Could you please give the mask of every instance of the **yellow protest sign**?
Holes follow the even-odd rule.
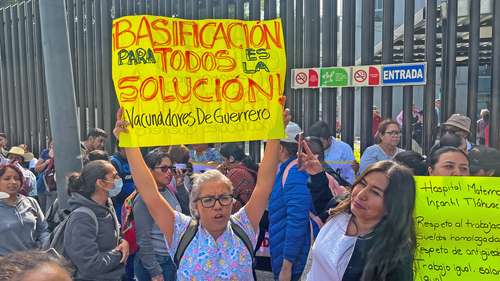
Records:
[[[480,280],[485,281],[500,280],[500,178],[486,177],[415,177],[417,189],[415,217],[416,219],[417,245],[415,261],[415,280],[428,281]]]
[[[121,134],[120,145],[125,147],[238,141],[282,138],[284,134],[281,105],[286,69],[286,61],[284,40],[281,20],[256,21],[224,20],[189,20],[174,18],[143,15],[122,17],[114,20],[112,30],[112,72],[117,99],[123,108],[123,118],[130,123],[129,134]]]

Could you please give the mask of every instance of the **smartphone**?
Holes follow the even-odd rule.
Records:
[[[179,170],[183,173],[186,173],[187,171],[187,165],[184,163],[176,163],[178,164],[174,164],[175,168]]]
[[[303,151],[303,134],[302,132],[298,134],[298,142],[297,159],[297,165],[299,169],[302,169],[303,162],[301,157],[300,156]]]

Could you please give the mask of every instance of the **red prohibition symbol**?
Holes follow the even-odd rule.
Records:
[[[295,79],[297,83],[302,85],[303,84],[307,82],[307,74],[303,72],[299,72],[299,74],[298,72]]]
[[[367,72],[365,70],[359,69],[361,70],[357,70],[354,74],[354,77],[355,81],[360,83],[363,82],[367,79]]]

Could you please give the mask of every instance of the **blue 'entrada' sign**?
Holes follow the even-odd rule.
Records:
[[[396,85],[398,84],[403,85],[420,85],[426,83],[426,63],[413,63],[411,64],[387,65],[382,65],[382,85]]]

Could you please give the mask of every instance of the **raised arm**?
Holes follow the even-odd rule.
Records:
[[[258,172],[257,181],[255,188],[249,200],[245,206],[246,213],[254,229],[258,229],[261,218],[268,204],[268,200],[276,177],[276,173],[279,161],[279,153],[280,145],[279,140],[271,140],[267,142],[262,162]]]
[[[156,183],[149,169],[145,163],[139,148],[125,148],[125,151],[135,185],[137,190],[141,195],[151,215],[161,231],[164,233],[168,243],[170,244],[172,240],[173,231],[175,220],[175,213],[166,200],[160,194]],[[127,131],[128,122],[122,120],[122,111],[120,108],[117,113],[117,119],[114,131],[113,132],[118,139],[120,133],[126,133]]]

